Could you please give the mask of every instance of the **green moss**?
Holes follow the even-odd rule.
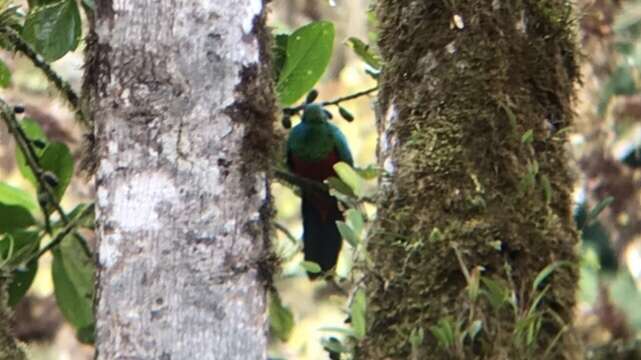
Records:
[[[570,190],[572,182],[562,141],[552,139],[547,132],[546,120],[561,128],[570,125],[572,117],[571,104],[577,71],[574,40],[566,0],[498,2],[489,0],[420,2],[407,1],[379,1],[378,8],[381,29],[379,45],[385,64],[379,100],[383,114],[393,102],[399,116],[388,132],[398,140],[392,151],[396,172],[379,207],[379,218],[369,242],[369,253],[376,266],[368,280],[370,326],[368,336],[359,349],[360,359],[407,359],[410,355],[409,333],[416,328],[428,329],[440,319],[465,313],[469,303],[464,301],[466,280],[452,248],[455,243],[469,269],[483,265],[485,276],[502,279],[514,286],[520,302],[527,303],[533,295],[529,289],[538,271],[556,260],[576,261],[577,234],[570,216]],[[479,341],[465,346],[465,358],[499,359],[508,353],[512,359],[519,356],[511,337],[515,324],[512,317],[489,313],[478,314],[486,323]],[[576,268],[563,268],[554,273],[542,306],[556,312],[566,322],[571,322],[577,276]],[[560,325],[546,317],[542,332],[534,347],[544,350],[560,330]],[[555,358],[573,358],[572,337],[561,336]],[[422,351],[437,356],[435,338],[426,335]],[[544,174],[554,195],[547,202],[541,183]],[[531,186],[520,192],[519,185],[527,174],[533,178]],[[534,137],[530,143],[523,143],[520,135],[531,129]],[[462,20],[463,30],[453,25],[454,14]],[[439,358],[451,358],[452,354],[444,351]],[[538,171],[532,172],[532,164],[538,164]]]

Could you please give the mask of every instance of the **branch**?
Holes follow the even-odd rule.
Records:
[[[90,126],[84,113],[82,112],[78,95],[74,92],[69,83],[62,79],[38,53],[26,42],[22,38],[15,30],[7,26],[5,26],[0,28],[0,33],[6,35],[7,38],[15,48],[18,51],[25,55],[38,68],[43,71],[45,75],[56,87],[63,95],[66,100],[70,103],[76,114],[77,119],[84,125],[88,127]]]
[[[84,216],[93,211],[95,205],[92,203],[84,209],[71,221],[66,224],[65,227],[58,232],[53,240],[49,242],[46,246],[42,248],[27,261],[28,262],[34,259],[39,259],[43,254],[57,246],[66,236],[76,228]],[[78,239],[84,247],[87,245],[83,243],[82,239]]]
[[[298,246],[299,244],[299,240],[283,225],[275,221],[272,222],[272,223],[276,229],[282,232],[293,244]]]
[[[286,171],[278,169],[274,169],[274,174],[276,178],[283,180],[289,184],[297,186],[302,189],[309,190],[317,192],[325,193],[329,192],[330,188],[325,184],[316,181],[301,177]]]
[[[323,101],[318,104],[323,107],[332,105],[337,106],[342,102],[349,101],[357,98],[363,96],[373,93],[379,89],[378,84],[377,86],[346,96],[342,97],[329,101]],[[307,104],[303,104],[295,107],[289,107],[283,108],[283,113],[289,115],[293,115],[303,110]]]
[[[13,110],[4,100],[0,98],[0,113],[8,128],[9,132],[14,134],[14,137],[18,146],[25,156],[27,164],[35,176],[41,188],[44,189],[48,201],[59,214],[61,219],[65,225],[69,222],[66,215],[56,200],[55,193],[52,187],[45,178],[45,173],[39,165],[37,156],[35,150],[17,121]],[[47,212],[44,208],[45,216],[47,216]]]
[[[378,85],[375,87],[355,93],[347,96],[341,97],[331,101],[325,101],[320,103],[321,106],[329,106],[331,105],[338,106],[341,102],[348,101],[355,99],[359,97],[367,95],[378,90]]]

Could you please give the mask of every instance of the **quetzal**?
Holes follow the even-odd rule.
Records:
[[[337,176],[332,165],[341,161],[353,166],[353,159],[345,136],[339,129],[328,121],[328,114],[319,104],[309,104],[304,107],[302,121],[290,131],[287,143],[287,164],[291,172],[301,177],[321,182],[332,176]],[[336,220],[343,220],[343,216],[338,207],[337,199],[330,194],[308,189],[302,189],[302,207],[304,259],[318,264],[321,269],[321,274],[308,274],[313,279],[333,268],[336,264],[343,240],[336,225]]]

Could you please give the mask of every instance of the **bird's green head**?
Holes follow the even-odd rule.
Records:
[[[314,104],[309,104],[305,106],[302,118],[303,122],[311,125],[316,124],[321,124],[327,121],[327,115],[324,109],[320,105]]]

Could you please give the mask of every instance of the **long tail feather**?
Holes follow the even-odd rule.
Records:
[[[338,208],[337,200],[329,195],[315,193],[313,194],[303,194],[302,199],[302,204],[304,255],[306,261],[311,261],[317,263],[321,268],[321,273],[315,274],[307,273],[311,280],[322,275],[331,269],[336,265],[342,242],[341,236],[335,223],[338,220],[342,220],[343,216]]]

